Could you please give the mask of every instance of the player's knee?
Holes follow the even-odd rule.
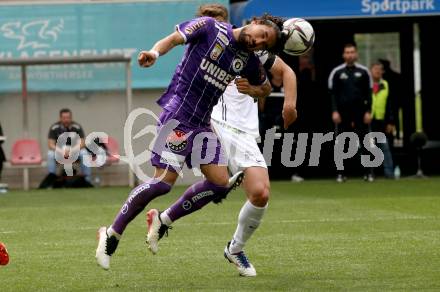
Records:
[[[269,200],[270,192],[270,187],[267,185],[262,183],[257,185],[251,194],[249,198],[250,202],[255,206],[259,207],[263,207],[266,206]]]

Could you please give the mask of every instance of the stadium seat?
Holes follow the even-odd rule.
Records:
[[[28,191],[29,187],[29,167],[34,166],[38,166],[42,164],[42,158],[40,146],[37,140],[31,139],[20,139],[13,144],[11,156],[11,165],[23,168],[23,188]]]
[[[117,141],[117,140],[112,137],[108,137],[108,143],[106,144],[107,150],[107,157],[106,164],[111,164],[120,162],[119,161],[119,156],[120,158],[119,151],[119,145]]]

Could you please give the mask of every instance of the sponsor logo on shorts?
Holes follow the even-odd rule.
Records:
[[[163,151],[161,155],[160,162],[165,164],[170,165],[177,168],[181,168],[183,163],[185,160],[185,156],[180,155],[172,153],[172,152]]]
[[[167,140],[167,144],[170,149],[175,152],[180,152],[186,149],[186,148],[188,144],[187,138],[185,135],[186,133],[180,130],[175,130],[168,136]]]

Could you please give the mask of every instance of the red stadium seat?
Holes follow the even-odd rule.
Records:
[[[42,162],[42,157],[40,147],[38,141],[31,139],[20,139],[22,140],[17,140],[14,144],[12,148],[11,163],[13,165],[40,165]]]
[[[42,159],[41,150],[38,141],[33,139],[22,139],[18,140],[13,144],[11,156],[11,165],[23,168],[23,188],[28,191],[29,188],[29,167],[41,165],[42,163]]]
[[[107,150],[107,158],[106,163],[109,164],[118,163],[120,155],[119,154],[119,145],[116,139],[112,138],[113,137],[108,137],[108,143],[106,144]]]

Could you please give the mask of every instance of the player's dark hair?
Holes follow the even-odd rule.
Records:
[[[214,18],[225,22],[228,21],[228,11],[226,7],[220,4],[214,3],[210,4],[206,4],[199,6],[199,7],[196,14],[197,17],[206,16]]]
[[[68,113],[72,114],[72,111],[71,110],[67,108],[64,108],[60,110],[59,114],[60,116],[64,113]]]
[[[275,46],[267,50],[269,52],[275,54],[281,52],[281,51],[284,47],[285,42],[287,41],[287,37],[283,34],[282,35],[283,28],[283,24],[285,20],[284,18],[279,17],[271,15],[267,13],[265,13],[265,14],[259,17],[253,17],[252,21],[254,21],[258,24],[264,24],[274,28],[276,31],[277,37]]]

